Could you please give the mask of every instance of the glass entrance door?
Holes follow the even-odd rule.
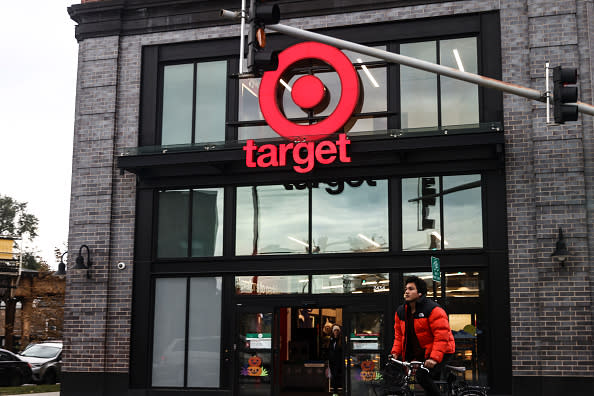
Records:
[[[277,385],[278,395],[287,396],[307,395],[312,396],[327,396],[333,382],[337,389],[344,389],[344,355],[343,351],[344,339],[342,334],[343,322],[343,309],[339,307],[314,307],[292,306],[278,309],[278,374],[274,381]]]
[[[238,390],[237,394],[241,396],[271,396],[273,392],[274,358],[273,342],[274,320],[274,309],[257,309],[238,309],[237,356],[237,365],[236,369],[238,373],[237,386]]]
[[[383,363],[381,358],[384,354],[385,328],[384,323],[385,312],[377,307],[353,307],[345,310],[347,337],[346,359],[347,365],[347,395],[375,395],[377,390],[375,386],[380,378],[380,368]]]

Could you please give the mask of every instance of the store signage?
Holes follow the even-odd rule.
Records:
[[[243,148],[246,153],[246,167],[285,167],[289,151],[295,164],[294,170],[299,173],[306,173],[312,170],[316,162],[325,165],[338,161],[345,163],[352,162],[346,149],[350,142],[344,133],[338,135],[337,139],[328,138],[341,129],[351,117],[359,101],[359,80],[357,72],[348,58],[338,49],[325,44],[310,42],[293,45],[279,54],[279,65],[277,70],[264,73],[259,88],[259,102],[261,111],[268,125],[281,136],[294,142],[279,145],[265,144],[257,147],[254,140],[248,140]],[[320,122],[310,125],[301,125],[288,120],[282,112],[278,102],[279,98],[278,91],[281,79],[296,63],[312,59],[321,61],[334,68],[339,77],[341,85],[340,99],[332,114]],[[296,104],[305,110],[313,109],[321,103],[327,93],[322,81],[312,75],[306,75],[295,81],[291,90],[291,97]]]

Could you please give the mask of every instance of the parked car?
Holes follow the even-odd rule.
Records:
[[[32,374],[32,369],[30,364],[22,360],[16,355],[9,351],[0,348],[0,382],[2,385],[15,386],[19,386],[25,383],[31,382]]]
[[[30,363],[32,370],[32,378],[35,383],[54,384],[60,382],[61,372],[61,362],[63,345],[61,341],[47,341],[49,342],[31,343],[24,351],[20,352],[19,357],[24,361]]]

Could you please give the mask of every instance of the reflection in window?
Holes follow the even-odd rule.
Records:
[[[479,110],[478,89],[478,85],[442,76],[440,77],[441,93],[441,107],[442,125],[454,125],[473,124],[479,122]],[[475,36],[469,38],[465,38],[440,41],[440,64],[471,73],[478,73],[477,48],[477,44]]]
[[[192,64],[173,65],[163,66],[163,97],[161,131],[161,145],[189,144],[199,142],[216,142],[225,140],[227,61],[217,61]]]
[[[374,274],[334,274],[312,275],[312,293],[316,294],[329,293],[351,293],[355,294],[368,293],[389,292],[389,273],[376,273]]]
[[[401,128],[414,128],[434,126],[438,124],[437,74],[426,72],[418,69],[402,66],[400,72],[401,96]],[[436,42],[432,41],[415,43],[401,44],[399,52],[403,55],[427,61],[432,63],[436,63]]]
[[[158,234],[157,251],[158,257],[186,257],[188,254],[188,234],[189,202],[190,190],[172,190],[170,191],[159,192]]]
[[[454,359],[467,368],[465,375],[466,379],[486,384],[487,362],[487,348],[484,330],[487,325],[482,318],[482,299],[485,294],[484,281],[479,271],[457,271],[445,272],[445,293],[448,310],[450,326],[455,339],[456,347]]]
[[[404,66],[400,67],[401,98],[401,128],[417,128],[458,125],[475,124],[479,122],[479,108],[478,87],[474,84],[469,83]],[[478,73],[477,37],[400,44],[400,54],[473,73]]]
[[[452,272],[450,273],[446,273],[446,298],[473,298],[479,297],[479,272]]]
[[[242,187],[237,188],[236,255],[285,254],[307,253],[309,248],[308,229],[308,190],[287,190],[283,185],[275,185],[271,186],[264,186]]]
[[[309,277],[306,275],[296,275],[294,276],[241,276],[235,277],[235,286],[236,294],[270,295],[275,294],[302,294],[309,293]]]
[[[434,282],[432,276],[432,272],[415,272],[413,273],[403,273],[403,282],[402,289],[404,292],[406,285],[406,281],[408,277],[416,276],[422,279],[426,282],[427,286],[427,293],[426,298],[434,298]],[[437,296],[437,298],[441,298],[442,294],[441,286],[442,282],[438,280],[435,284],[435,289]]]
[[[201,257],[222,256],[223,226],[224,189],[220,188],[211,189],[198,189],[192,191],[192,199],[193,203],[192,216],[192,257]]]
[[[186,278],[181,279],[156,279],[155,291],[153,351],[152,380],[152,386],[158,387],[162,386],[183,387],[184,381],[185,325],[171,326],[172,323],[184,324],[186,319]]]
[[[162,145],[182,144],[191,142],[192,134],[192,102],[193,90],[192,86],[194,65],[192,64],[164,66],[163,85],[162,129]]]
[[[310,239],[309,229],[311,224],[313,239],[312,253],[379,252],[388,251],[388,196],[386,180],[349,180],[323,183],[302,183],[267,186],[239,187],[237,193],[236,255],[285,254],[310,253]],[[311,219],[308,215],[311,193]]]
[[[365,182],[337,182],[335,188],[312,188],[312,229],[314,252],[325,253],[358,252],[379,252],[388,250],[388,203],[387,180],[370,181],[370,180]]]
[[[260,110],[258,97],[259,93],[260,78],[251,78],[247,79],[238,79],[239,89],[239,105],[238,120],[240,121],[255,120],[264,120]],[[239,139],[242,140],[241,136]]]
[[[153,345],[152,386],[159,387],[219,387],[220,359],[222,277],[204,278],[190,278],[188,291],[188,278],[161,278],[156,280],[155,285],[154,330]],[[188,346],[187,357],[187,378],[184,378],[186,362],[186,342]],[[190,292],[189,309],[186,309],[186,294]],[[186,334],[186,324],[188,320],[189,338]],[[206,316],[209,320],[205,321]]]
[[[483,246],[482,229],[481,179],[480,175],[462,175],[460,176],[444,176],[443,181],[444,229],[444,233],[447,243],[444,249],[467,248],[479,248]]]
[[[430,176],[432,177],[425,177],[402,179],[402,232],[403,250],[433,250],[441,248],[440,222],[440,199],[437,197],[428,197],[439,192],[439,177]]]
[[[189,253],[193,257],[209,257],[222,255],[224,190],[220,187],[210,189],[182,190],[172,190],[159,192],[158,229],[157,253],[158,257],[188,257]],[[187,251],[190,244],[192,253]]]
[[[196,119],[195,142],[219,142],[225,140],[226,96],[226,91],[227,69],[226,61],[218,61],[214,62],[203,62],[197,64],[196,81]]]
[[[221,328],[222,282],[222,278],[205,277],[203,278],[191,278],[190,283],[188,356],[188,366],[187,387],[220,387],[220,358]]]

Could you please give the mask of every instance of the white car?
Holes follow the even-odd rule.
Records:
[[[61,361],[63,345],[61,341],[52,341],[50,342],[32,343],[23,351],[19,353],[20,359],[30,364],[32,369],[32,378],[35,383],[54,384],[60,382],[61,370]]]

